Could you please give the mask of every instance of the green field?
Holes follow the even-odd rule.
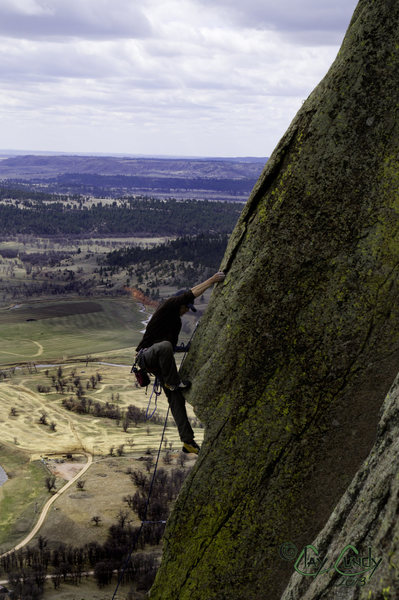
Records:
[[[9,548],[32,529],[40,510],[49,496],[43,484],[45,478],[48,474],[47,470],[39,460],[31,462],[29,453],[3,441],[0,445],[0,463],[6,472],[9,478],[5,485],[0,487],[0,553]]]
[[[28,362],[38,363],[67,360],[72,358],[111,352],[124,363],[129,364],[133,358],[134,348],[141,336],[140,331],[143,327],[142,322],[147,316],[139,310],[134,300],[127,298],[86,300],[76,299],[57,301],[22,302],[9,309],[0,309],[0,365]]]

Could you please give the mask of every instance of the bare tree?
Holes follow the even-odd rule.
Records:
[[[39,423],[43,425],[47,425],[47,413],[44,411],[43,411],[39,419]]]
[[[154,462],[154,458],[151,456],[146,459],[146,468],[147,472],[150,472]]]
[[[172,460],[171,453],[169,450],[166,450],[165,454],[163,456],[163,461],[165,465],[167,465],[171,464]]]
[[[119,526],[123,529],[126,523],[127,517],[128,519],[129,512],[124,510],[120,509],[117,515],[117,519]]]
[[[56,488],[56,477],[53,475],[52,475],[45,478],[45,484],[49,492]]]
[[[44,537],[40,535],[37,542],[39,550],[41,551],[45,550],[44,549],[47,545],[47,539]]]
[[[187,454],[186,454],[182,452],[179,455],[179,463],[181,467],[185,467],[187,459],[188,459]]]
[[[118,456],[122,456],[124,453],[124,444],[122,444],[117,448],[117,452]]]

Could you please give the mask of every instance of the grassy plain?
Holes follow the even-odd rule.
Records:
[[[64,361],[72,357],[92,355],[116,350],[125,357],[123,362],[130,362],[140,337],[140,330],[144,327],[142,323],[145,317],[133,300],[128,297],[124,298],[100,298],[85,300],[74,298],[58,301],[41,300],[25,302],[20,302],[13,307],[0,309],[0,365],[25,362]]]
[[[6,551],[22,540],[31,529],[45,501],[50,497],[45,487],[45,478],[49,473],[41,461],[41,457],[48,459],[62,457],[69,453],[75,455],[84,452],[94,454],[94,463],[84,476],[86,483],[84,492],[71,488],[54,503],[39,534],[44,536],[52,543],[61,542],[80,545],[92,540],[103,541],[109,526],[114,522],[119,510],[126,510],[123,496],[134,492],[130,479],[126,474],[127,467],[144,470],[146,463],[141,460],[149,449],[153,452],[158,448],[163,425],[150,422],[135,426],[131,424],[125,433],[121,423],[113,419],[95,417],[91,414],[79,414],[66,410],[61,401],[72,394],[60,394],[52,386],[49,393],[38,393],[37,386],[51,386],[51,379],[60,367],[38,368],[36,372],[21,366],[12,376],[0,383],[0,437],[2,444],[0,463],[11,477],[0,489],[0,551]],[[85,396],[93,401],[115,403],[123,412],[131,404],[146,409],[149,399],[144,390],[136,387],[134,377],[130,372],[130,367],[93,364],[74,363],[62,366],[64,379],[69,380],[72,375],[80,378],[84,388],[91,378],[100,373],[101,379],[96,388],[85,391]],[[173,449],[175,464],[178,458],[181,445],[173,419],[169,417],[164,446]],[[157,415],[163,418],[167,410],[167,398],[162,394],[158,400]],[[109,456],[111,446],[115,452],[123,445],[126,456]],[[91,517],[99,515],[103,523],[98,528],[91,523]],[[196,439],[201,442],[203,430],[196,427]],[[39,423],[42,413],[46,413],[46,425]],[[188,416],[195,416],[188,404]],[[57,489],[64,483],[58,478]],[[51,430],[50,423],[56,424],[55,431]],[[196,458],[190,456],[189,463]]]
[[[142,452],[157,446],[162,426],[150,422],[136,426],[131,425],[125,433],[120,422],[114,419],[96,417],[92,414],[79,414],[65,409],[62,405],[62,399],[70,397],[71,393],[58,393],[52,387],[50,392],[44,394],[37,391],[37,385],[51,385],[51,375],[57,372],[56,368],[48,369],[49,376],[44,375],[47,369],[42,368],[31,374],[25,370],[17,371],[10,379],[0,383],[0,438],[9,445],[13,444],[27,452],[36,459],[46,455],[59,455],[67,453],[84,451],[103,456],[108,454],[111,447],[116,448],[122,444],[128,445],[129,440],[134,442],[135,451]],[[131,404],[146,409],[149,400],[151,389],[146,393],[144,389],[135,387],[135,378],[130,372],[130,367],[89,364],[87,367],[81,364],[73,364],[62,367],[66,379],[73,373],[80,378],[84,388],[92,375],[101,374],[101,381],[96,388],[85,391],[85,397],[93,401],[114,403],[122,412]],[[165,434],[169,442],[179,445],[177,431],[171,418]],[[167,413],[167,398],[162,394],[158,400],[157,415],[163,418]],[[39,420],[43,412],[46,412],[48,425],[41,424]],[[49,426],[54,421],[57,429],[53,432]],[[16,417],[11,414],[13,408],[16,412]]]

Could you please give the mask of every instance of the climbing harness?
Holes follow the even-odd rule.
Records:
[[[153,487],[157,471],[161,451],[167,425],[170,407],[168,406],[157,456],[147,498],[141,525],[135,536],[117,583],[112,599],[115,600],[117,592],[129,563],[133,552],[135,549],[145,524],[165,524],[166,520],[152,521],[146,519],[148,510]],[[153,416],[157,407],[157,399],[161,392],[156,390],[161,390],[159,382],[156,377],[153,387],[153,390],[147,407],[146,418],[151,402],[152,395],[155,394],[155,407],[149,419]],[[180,365],[179,372],[184,362],[191,342],[200,321],[198,320],[187,345]],[[137,362],[137,358],[132,368],[131,372],[134,372],[134,368]]]

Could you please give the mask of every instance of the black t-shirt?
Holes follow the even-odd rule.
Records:
[[[143,337],[136,350],[138,351],[144,348],[148,348],[155,343],[162,341],[170,341],[174,348],[177,344],[178,338],[182,325],[180,313],[180,307],[193,303],[195,298],[191,290],[180,295],[172,297],[163,302],[159,308],[155,312],[152,316],[147,326]]]

